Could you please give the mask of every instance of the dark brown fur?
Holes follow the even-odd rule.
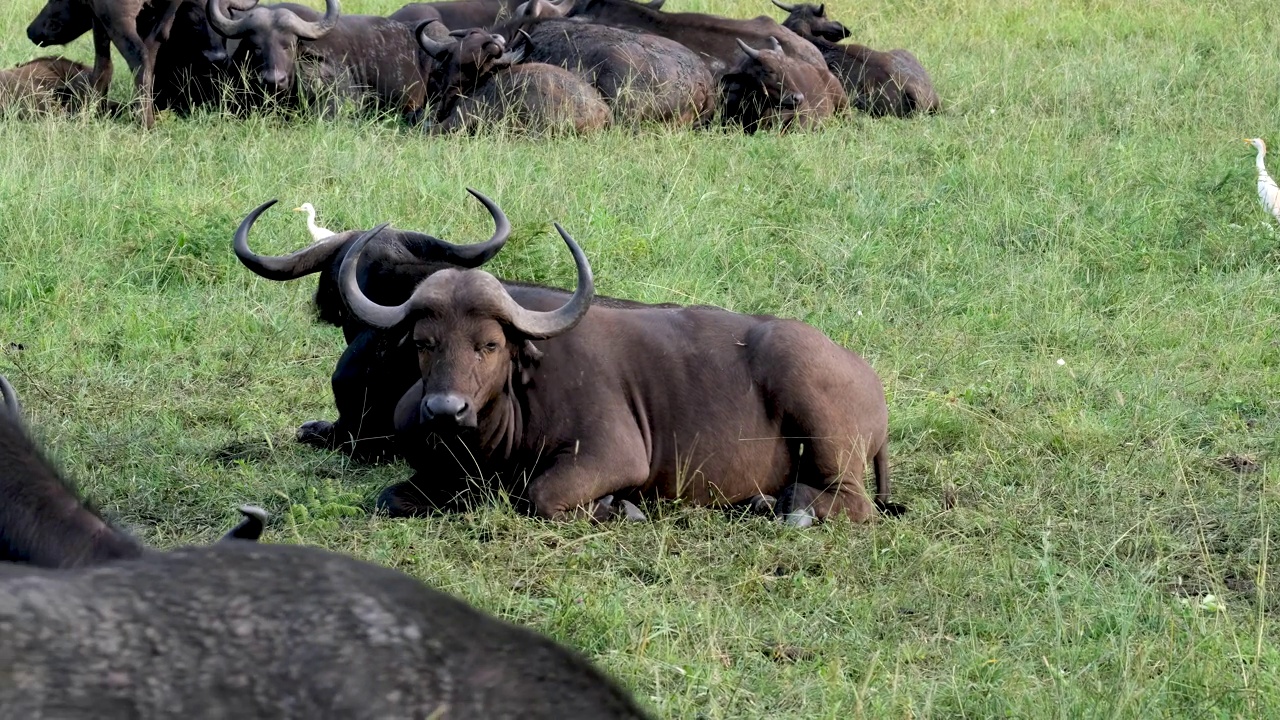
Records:
[[[495,29],[507,38],[510,49],[522,51],[526,60],[556,65],[578,72],[588,79],[612,107],[615,120],[635,123],[656,122],[690,125],[706,123],[716,111],[717,93],[713,78],[699,57],[681,44],[667,38],[608,26],[554,17],[544,18],[522,18]]]
[[[94,96],[91,85],[91,68],[63,57],[52,56],[38,58],[0,72],[0,113],[10,113],[20,116],[35,116],[63,112],[77,112]]]
[[[767,128],[811,128],[847,106],[848,98],[836,78],[829,71],[789,57],[779,45],[771,48],[753,49],[751,55],[744,51],[738,64],[721,79],[725,121],[740,123],[748,134]]]
[[[941,103],[928,73],[913,54],[904,49],[895,49],[887,52],[877,51],[866,46],[852,43],[843,46],[837,43],[851,35],[842,24],[826,17],[824,6],[794,5],[783,25],[813,43],[822,53],[831,72],[839,79],[854,107],[873,116],[891,115],[905,117],[919,113],[932,113],[941,110]]]
[[[734,504],[781,493],[777,511],[791,518],[842,516],[868,521],[877,512],[862,488],[866,463],[875,461],[878,505],[888,506],[887,409],[880,380],[864,360],[803,323],[761,315],[743,315],[712,307],[590,306],[573,329],[539,340],[524,334],[503,308],[492,277],[480,270],[445,270],[422,281],[406,307],[422,376],[396,406],[396,429],[416,476],[384,492],[379,504],[393,514],[416,514],[453,506],[466,493],[469,477],[497,477],[507,488],[520,492],[519,477],[530,478],[522,493],[534,513],[547,518],[608,517],[610,500],[630,495],[685,499],[696,504]],[[520,308],[551,312],[565,304],[563,291],[507,285],[505,290]],[[572,243],[579,269],[579,293],[590,295],[590,269]],[[346,261],[353,268],[359,241]]]

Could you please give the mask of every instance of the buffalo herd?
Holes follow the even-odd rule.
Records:
[[[276,282],[318,275],[314,303],[319,321],[341,328],[346,344],[331,375],[337,418],[300,423],[297,441],[360,462],[404,462],[413,474],[382,491],[371,507],[393,517],[456,513],[498,490],[531,516],[551,521],[644,522],[663,499],[763,516],[798,529],[836,518],[861,523],[906,511],[890,500],[888,411],[883,383],[865,359],[801,321],[711,307],[645,303],[596,295],[590,262],[567,228],[554,225],[577,270],[572,290],[497,278],[483,268],[508,242],[513,227],[497,201],[468,189],[492,219],[493,235],[479,242],[451,242],[425,232],[389,227],[315,232],[313,244],[284,256],[260,255],[249,244],[254,224],[276,201],[252,209],[232,234],[234,255],[253,273]],[[157,550],[115,525],[85,501],[34,441],[13,386],[0,379],[0,717],[521,718],[643,718],[647,714],[623,687],[574,651],[529,630],[500,621],[399,572],[316,548],[258,543],[269,517],[255,505],[241,506],[241,523],[208,546]],[[505,123],[532,131],[589,131],[613,124],[736,125],[746,131],[809,127],[850,107],[874,116],[931,113],[941,106],[927,73],[913,54],[842,43],[851,34],[819,5],[783,5],[785,22],[663,11],[663,0],[475,0],[410,4],[386,17],[341,14],[338,0],[326,0],[324,11],[290,3],[262,5],[255,0],[49,0],[27,32],[41,46],[60,45],[92,31],[97,55],[93,67],[49,56],[0,73],[0,106],[26,114],[124,110],[106,101],[113,45],[129,64],[137,88],[134,110],[148,127],[159,109],[183,114],[214,103],[238,112],[268,107],[330,111],[349,103],[440,133]]]
[[[788,14],[781,24],[766,15],[748,20],[662,10],[663,0],[469,0],[410,4],[387,16],[342,14],[338,0],[325,0],[323,11],[295,3],[260,4],[257,0],[50,0],[26,30],[30,41],[42,47],[62,45],[92,31],[96,56],[92,68],[58,57],[44,57],[0,74],[0,108],[34,108],[38,112],[96,109],[118,114],[121,108],[104,100],[113,74],[111,47],[124,57],[135,80],[136,114],[150,128],[159,109],[184,114],[205,105],[239,114],[263,108],[312,109],[329,116],[344,106],[395,116],[430,133],[472,131],[497,124],[530,131],[591,131],[612,125],[731,126],[747,131],[810,127],[850,107],[874,116],[908,116],[939,111],[941,104],[928,74],[913,53],[899,48],[886,52],[846,41],[850,30],[826,15],[824,5],[772,3]]]

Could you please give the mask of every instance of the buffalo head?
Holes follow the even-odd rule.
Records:
[[[794,78],[796,61],[788,56],[776,38],[770,36],[770,48],[756,49],[737,39],[745,57],[721,79],[726,117],[738,120],[749,134],[761,128],[775,126],[788,127],[804,110],[809,99]]]
[[[31,42],[42,47],[68,44],[92,29],[93,13],[85,0],[50,0],[27,28],[27,35]]]
[[[268,94],[276,95],[288,92],[293,86],[299,40],[318,40],[330,32],[337,23],[340,13],[339,0],[327,0],[324,16],[318,20],[305,20],[291,9],[285,7],[256,5],[229,15],[218,0],[207,0],[206,12],[209,23],[217,33],[226,38],[240,40],[236,53],[236,63],[247,66],[251,79],[257,80]]]
[[[790,14],[783,22],[783,26],[803,37],[810,38],[816,37],[837,43],[852,36],[850,31],[839,22],[825,17],[825,5],[796,4],[791,5],[774,0],[770,0],[776,6]]]
[[[479,28],[450,31],[446,40],[436,40],[430,31],[438,27],[431,24],[440,21],[428,20],[418,25],[414,33],[419,45],[434,62],[434,68],[428,81],[428,95],[436,107],[436,118],[441,121],[451,112],[454,99],[460,95],[470,93],[494,73],[519,61],[523,53],[507,51],[506,38]]]
[[[454,430],[477,427],[479,418],[510,388],[514,373],[531,366],[542,355],[530,341],[549,338],[568,332],[586,315],[594,295],[592,273],[584,252],[559,224],[554,225],[570,249],[577,269],[577,288],[563,307],[549,311],[534,311],[517,304],[493,275],[480,270],[441,270],[419,284],[409,299],[395,308],[376,304],[366,297],[355,279],[360,252],[386,225],[368,231],[355,244],[342,264],[341,287],[353,313],[374,327],[391,328],[412,322],[409,333],[417,350],[422,377],[421,398],[417,412],[418,422],[427,427]]]

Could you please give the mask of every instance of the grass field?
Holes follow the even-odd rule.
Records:
[[[1280,711],[1280,595],[1269,521],[1280,495],[1280,233],[1257,203],[1252,151],[1239,138],[1263,135],[1280,149],[1280,24],[1271,2],[928,0],[912,3],[828,2],[828,11],[872,47],[910,47],[932,73],[948,109],[940,116],[910,121],[848,117],[816,133],[788,135],[612,131],[590,139],[427,138],[391,123],[163,118],[149,134],[124,121],[0,122],[0,372],[14,379],[36,430],[89,496],[148,541],[162,546],[209,541],[235,521],[237,503],[258,502],[274,514],[269,541],[313,543],[400,568],[506,618],[538,628],[589,653],[663,717],[1259,717]],[[491,225],[464,186],[490,193],[512,217],[516,236],[490,269],[508,278],[571,285],[573,264],[549,225],[560,220],[587,248],[601,293],[647,301],[695,302],[801,318],[864,355],[883,377],[889,396],[894,493],[912,512],[868,527],[836,522],[804,532],[672,504],[648,508],[653,522],[635,525],[544,524],[495,503],[462,516],[396,522],[367,513],[379,488],[408,475],[406,466],[364,467],[293,443],[300,422],[333,416],[328,376],[343,345],[339,331],[312,321],[313,280],[272,284],[245,271],[231,253],[231,231],[247,211],[267,198],[282,198],[255,231],[257,249],[280,253],[310,242],[294,206],[310,200],[335,231],[389,221],[465,243],[488,237]],[[41,54],[22,34],[40,1],[16,0],[0,18],[0,60],[6,65]],[[668,9],[782,16],[765,2],[669,0]],[[344,11],[386,12],[400,0],[348,0]],[[115,93],[125,98],[128,76],[118,55]],[[88,61],[92,47],[84,39],[65,52]]]

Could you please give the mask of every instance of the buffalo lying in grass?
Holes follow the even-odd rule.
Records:
[[[825,16],[825,6],[804,4],[789,5],[773,0],[774,4],[789,13],[782,25],[813,43],[822,53],[830,70],[844,87],[854,107],[873,116],[893,115],[903,117],[918,113],[932,113],[941,110],[941,103],[930,77],[915,55],[904,49],[896,49],[885,52],[857,44],[839,45],[840,41],[847,39],[852,34],[840,23]]]
[[[392,453],[393,411],[400,397],[419,375],[412,347],[404,344],[404,333],[398,335],[366,324],[348,311],[337,281],[343,260],[361,231],[341,232],[289,255],[276,257],[259,255],[251,250],[247,238],[256,219],[277,201],[271,200],[252,211],[235,231],[234,244],[236,255],[249,270],[270,280],[285,281],[319,273],[315,302],[320,320],[342,328],[348,345],[332,375],[332,388],[339,415],[335,422],[313,421],[303,424],[297,434],[301,442],[328,449],[342,449],[369,460]],[[475,268],[492,258],[505,244],[512,228],[501,208],[480,193],[468,189],[490,212],[496,228],[488,241],[470,245],[455,245],[423,233],[389,229],[365,249],[356,270],[358,281],[368,294],[381,302],[398,303],[408,297],[419,282],[433,272],[450,267]]]
[[[523,474],[530,478],[523,494],[536,515],[559,520],[579,516],[604,519],[631,508],[615,502],[640,494],[710,504],[754,503],[777,495],[776,511],[799,526],[838,514],[862,522],[877,514],[862,486],[866,463],[873,460],[877,482],[876,505],[888,510],[888,415],[882,384],[867,362],[804,323],[761,315],[744,315],[713,307],[593,306],[594,287],[588,261],[571,237],[557,226],[574,257],[579,285],[566,303],[564,292],[502,283],[481,270],[444,270],[429,276],[403,303],[390,308],[366,297],[356,279],[363,246],[377,237],[381,227],[365,233],[346,254],[340,279],[351,311],[370,325],[412,334],[422,374],[397,405],[395,421],[401,447],[417,474],[383,492],[378,505],[394,515],[412,515],[456,507],[468,490],[469,477],[496,476],[510,489]]]
[[[63,57],[52,56],[38,58],[0,72],[0,114],[24,117],[44,116],[52,114],[77,112],[95,97],[91,84],[92,71],[89,67]],[[119,112],[119,107],[110,102],[105,108],[113,114]]]
[[[690,125],[708,123],[716,110],[717,94],[714,79],[696,53],[668,38],[602,25],[553,17],[527,17],[501,25],[494,30],[509,39],[508,50],[522,53],[524,60],[555,65],[579,72],[593,85],[611,106],[615,121],[635,123],[654,122]]]
[[[770,48],[756,49],[739,40],[744,58],[721,81],[725,121],[740,123],[748,134],[771,127],[787,128],[791,127],[810,128],[847,106],[847,96],[831,72],[791,58],[773,37]]]
[[[419,34],[419,43],[439,64],[467,68],[464,72],[450,74],[450,82],[433,89],[432,96],[442,98],[431,131],[435,133],[458,131],[474,132],[484,127],[503,126],[539,134],[570,131],[584,133],[601,129],[612,123],[612,112],[597,90],[579,76],[561,67],[542,63],[512,64],[515,59],[507,57],[503,36],[474,28],[469,31],[453,31],[454,43],[438,43]]]

